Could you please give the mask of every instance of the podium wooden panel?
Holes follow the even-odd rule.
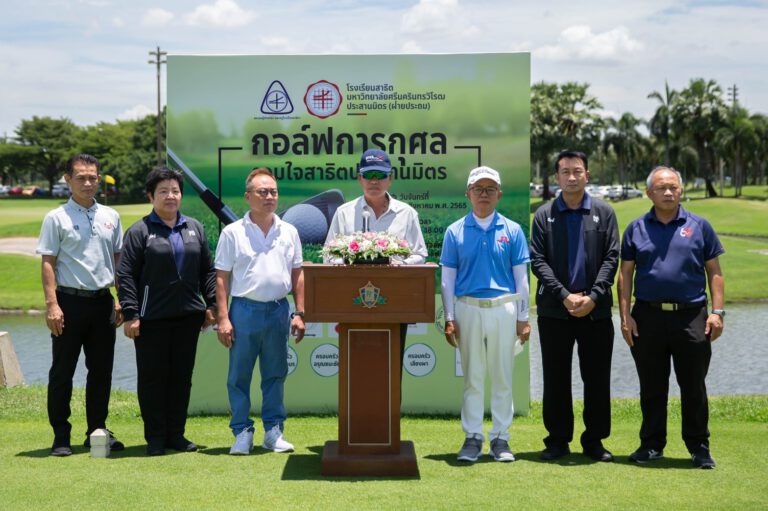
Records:
[[[305,291],[305,320],[309,322],[339,322],[339,410],[338,441],[327,441],[323,451],[321,471],[323,475],[409,476],[419,475],[413,443],[400,440],[400,323],[434,321],[434,286],[436,265],[392,266],[368,265],[341,266],[337,265],[317,265],[306,263],[304,267]]]

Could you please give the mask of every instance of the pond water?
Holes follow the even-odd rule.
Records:
[[[768,344],[766,340],[768,329],[768,305],[763,304],[729,306],[724,335],[713,344],[713,352],[707,383],[709,395],[768,394]],[[0,316],[0,331],[9,331],[27,384],[46,384],[51,361],[50,338],[43,316]],[[639,397],[639,386],[636,371],[628,348],[619,332],[619,317],[615,314],[614,319],[617,334],[614,341],[612,368],[612,397]],[[131,340],[123,336],[120,327],[117,338],[113,376],[113,387],[127,390],[136,390],[135,351]],[[531,398],[540,401],[542,394],[541,362],[535,316],[532,316],[533,331],[530,352],[531,376]],[[573,393],[575,398],[583,398],[583,389],[578,370],[577,358],[574,352],[573,375]],[[75,378],[75,386],[84,386],[85,376],[84,357],[81,355]],[[679,391],[673,372],[670,385],[670,394],[678,397]]]

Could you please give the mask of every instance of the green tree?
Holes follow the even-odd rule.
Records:
[[[766,184],[766,165],[768,165],[768,117],[764,114],[753,114],[751,118],[759,142],[755,152],[755,156],[752,177],[752,184]]]
[[[0,143],[0,178],[3,184],[8,184],[20,181],[22,174],[32,169],[37,169],[43,166],[42,153],[39,147],[22,145],[13,143]]]
[[[674,99],[672,108],[673,130],[679,138],[686,140],[694,147],[698,156],[698,176],[706,178],[708,195],[713,196],[717,195],[712,184],[712,178],[715,172],[714,163],[714,142],[715,134],[720,127],[725,116],[726,108],[722,98],[722,88],[713,80],[706,80],[700,78],[691,80],[688,86],[680,91]]]
[[[54,119],[50,117],[43,117],[33,116],[32,120],[23,120],[16,132],[20,144],[36,147],[42,153],[43,173],[49,184],[49,192],[51,191],[54,183],[63,173],[65,169],[66,161],[73,155],[79,152],[81,129],[70,120],[66,118]]]
[[[663,96],[659,91],[652,91],[647,97],[658,101],[659,105],[649,123],[650,132],[663,144],[664,150],[664,165],[671,165],[670,154],[670,150],[672,134],[672,112],[673,104],[677,95],[677,91],[671,89],[665,80],[665,88]]]
[[[753,123],[745,109],[735,105],[730,111],[723,126],[716,131],[715,138],[715,144],[720,154],[729,164],[729,168],[733,171],[732,180],[736,198],[741,195],[744,178],[744,168],[751,162],[760,144],[759,138],[755,130]]]
[[[608,119],[607,126],[603,140],[603,146],[605,151],[612,150],[616,157],[620,184],[626,185],[628,181],[628,171],[635,168],[635,163],[639,161],[643,155],[645,142],[644,138],[638,130],[638,128],[643,122],[630,113],[626,112],[618,120],[612,119]]]
[[[603,121],[598,112],[602,107],[599,101],[588,92],[589,84],[584,83],[568,82],[560,85],[551,83],[541,82],[531,86],[531,158],[538,175],[542,168],[546,169],[556,153],[565,148],[580,150],[588,154],[598,149]],[[548,170],[543,173],[544,191],[544,200],[549,199],[549,176],[552,172]]]

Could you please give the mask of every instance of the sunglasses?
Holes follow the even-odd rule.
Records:
[[[379,181],[387,179],[390,174],[383,171],[373,170],[374,171],[369,171],[361,173],[362,178],[366,180],[379,180]]]

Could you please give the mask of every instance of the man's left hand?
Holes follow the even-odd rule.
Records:
[[[710,314],[707,319],[704,333],[709,336],[710,342],[714,342],[715,340],[721,336],[724,328],[723,321],[720,315],[716,314]]]
[[[522,344],[528,341],[530,336],[531,330],[531,326],[529,321],[516,321],[516,332]]]
[[[122,312],[122,308],[119,302],[115,301],[114,305],[115,317],[115,326],[116,328],[120,326],[124,323],[124,317]]]
[[[295,336],[296,338],[295,342],[298,344],[303,338],[305,333],[305,325],[302,317],[297,315],[291,320],[291,334]]]
[[[217,323],[216,315],[215,313],[215,309],[211,308],[207,308],[205,312],[205,316],[204,321],[200,329],[203,330]]]
[[[584,317],[591,313],[594,308],[595,308],[595,304],[589,296],[580,296],[576,301],[576,305],[573,309],[569,309],[570,314],[575,317]]]

